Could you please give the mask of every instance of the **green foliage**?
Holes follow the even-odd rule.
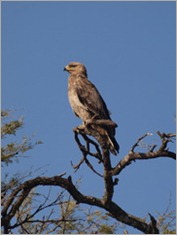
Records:
[[[13,121],[10,121],[12,122],[3,125],[1,129],[1,134],[2,138],[6,135],[8,135],[6,134],[13,135],[11,134],[15,135],[17,130],[21,127],[23,126],[23,121],[21,120],[17,120]]]
[[[62,234],[71,234],[75,233],[80,234],[98,234],[96,233],[103,234],[112,234],[117,233],[120,226],[120,223],[117,222],[107,215],[104,211],[100,210],[96,210],[92,207],[90,206],[87,208],[77,204],[76,203],[75,201],[71,200],[70,195],[67,200],[59,205],[60,211],[61,216],[64,220],[61,225],[59,231],[58,229],[57,233]]]
[[[30,138],[28,137],[22,137],[22,140],[18,143],[14,141],[15,142],[11,142],[4,145],[6,146],[1,147],[1,162],[6,164],[7,165],[15,160],[17,161],[19,157],[22,157],[25,152],[33,148],[36,144],[40,144],[43,142],[39,141],[34,144],[32,144]],[[20,118],[17,120],[10,120],[9,122],[5,123],[5,119],[9,118],[10,112],[8,111],[3,111],[1,112],[2,120],[1,135],[2,139],[4,139],[9,135],[16,135],[17,131],[24,126],[24,123],[22,118]]]
[[[176,230],[171,230],[165,229],[163,232],[163,234],[176,234]]]
[[[113,234],[114,232],[112,228],[110,227],[112,226],[104,225],[105,224],[101,225],[99,230],[98,231],[99,234]]]
[[[157,213],[158,215],[158,219],[157,224],[158,222],[158,226],[160,229],[160,233],[163,234],[176,234],[176,211],[174,210],[170,210],[171,203],[169,199],[169,204],[164,212],[165,213],[159,214],[161,213]]]

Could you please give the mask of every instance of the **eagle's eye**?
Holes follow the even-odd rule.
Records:
[[[68,67],[74,68],[78,65],[72,64]]]

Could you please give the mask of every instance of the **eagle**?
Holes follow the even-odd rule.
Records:
[[[86,67],[82,64],[78,62],[72,62],[64,67],[64,71],[68,71],[70,75],[68,79],[68,97],[70,105],[72,109],[76,116],[77,116],[82,120],[85,125],[88,120],[111,120],[109,111],[104,100],[94,84],[90,81],[88,79]],[[104,138],[104,144],[110,152],[116,155],[119,151],[119,145],[115,138],[115,126],[103,125],[101,127],[105,134],[106,138]],[[96,129],[96,125],[92,125],[95,127]]]

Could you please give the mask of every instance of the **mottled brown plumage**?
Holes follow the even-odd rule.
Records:
[[[68,96],[71,107],[75,114],[82,119],[82,120],[85,124],[88,120],[95,119],[106,119],[111,120],[109,112],[105,103],[99,92],[95,86],[88,80],[87,75],[87,71],[84,65],[80,63],[76,62],[72,62],[65,66],[64,70],[69,72],[70,74],[68,81]],[[116,155],[116,151],[117,153],[119,149],[119,146],[114,136],[115,136],[115,127],[107,126],[105,126],[101,128],[103,129],[104,127],[104,132],[106,132],[107,136],[106,141],[106,145],[111,152]]]

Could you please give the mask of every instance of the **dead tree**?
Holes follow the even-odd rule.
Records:
[[[148,133],[139,138],[131,148],[127,155],[117,162],[116,166],[112,166],[110,154],[108,150],[104,146],[104,133],[96,131],[92,128],[92,120],[84,126],[75,128],[74,133],[75,140],[82,154],[82,158],[79,163],[73,166],[74,170],[78,170],[81,164],[86,163],[89,168],[103,179],[104,183],[104,192],[101,198],[98,198],[93,195],[84,195],[74,184],[71,176],[65,177],[66,173],[59,176],[47,177],[38,177],[27,181],[16,187],[4,202],[2,210],[2,225],[4,229],[4,233],[7,235],[12,228],[19,226],[19,223],[13,224],[12,220],[15,216],[20,207],[31,191],[33,189],[39,186],[57,186],[67,190],[76,202],[93,206],[104,209],[111,217],[118,221],[135,228],[146,234],[158,234],[159,232],[156,224],[156,220],[150,213],[149,215],[151,223],[147,223],[144,219],[138,217],[130,214],[113,201],[114,190],[118,182],[118,178],[115,178],[127,167],[136,160],[145,160],[163,157],[167,157],[176,160],[176,154],[168,150],[167,144],[172,141],[176,134],[168,134],[157,132],[157,134],[161,140],[161,144],[158,148],[155,144],[149,148],[147,152],[135,152],[136,148],[144,138],[150,134]],[[91,163],[89,158],[94,158],[102,165],[103,169],[102,173],[97,172]],[[93,122],[102,129],[102,125],[116,125],[115,123],[105,120],[97,120]],[[20,223],[29,223],[31,218],[27,216]],[[91,146],[95,148],[95,152],[91,152]],[[89,137],[90,136],[94,137],[97,141],[97,142]],[[81,138],[84,141],[85,145],[81,144]]]

